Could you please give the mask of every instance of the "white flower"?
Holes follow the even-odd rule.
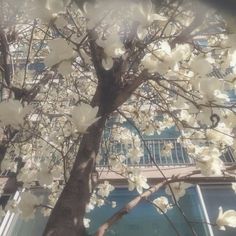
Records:
[[[137,190],[139,194],[142,194],[143,190],[143,188],[148,190],[149,186],[147,183],[147,178],[144,176],[140,174],[139,170],[136,169],[131,172],[133,173],[130,173],[128,177],[129,177],[128,182],[129,185],[128,186],[129,191],[133,191],[136,187],[136,191]]]
[[[120,154],[121,155],[113,156],[113,155],[109,157],[109,165],[111,168],[112,169],[117,171],[121,171],[122,173],[123,168],[124,170],[125,164],[123,163],[126,159],[126,157],[125,156]]]
[[[177,44],[175,48],[172,52],[172,60],[176,61],[177,62],[184,60],[186,60],[190,57],[191,53],[191,48],[189,44]]]
[[[39,18],[44,22],[47,23],[54,17],[56,17],[58,12],[64,11],[65,7],[63,0],[34,0],[29,3],[29,9],[30,9],[28,13],[30,18],[32,19]]]
[[[95,207],[95,206],[97,203],[97,197],[95,193],[91,193],[93,194],[91,195],[89,203],[86,205],[86,213],[88,213],[92,211]]]
[[[51,185],[53,181],[53,177],[48,168],[48,165],[44,164],[46,163],[41,163],[41,167],[39,173],[38,171],[37,178],[38,180],[40,185],[42,186],[46,185],[47,186]]]
[[[140,161],[140,159],[143,155],[143,149],[140,148],[142,147],[134,147],[132,148],[131,148],[127,154],[127,155],[130,159],[131,163],[139,163]]]
[[[224,102],[229,101],[229,97],[228,96],[224,91],[225,82],[215,77],[207,77],[209,76],[198,77],[196,76],[191,82],[196,90],[199,90],[200,93],[203,98],[202,98],[205,102],[210,101],[216,101],[220,103]],[[207,85],[211,84],[211,86],[210,87]],[[209,89],[207,88],[208,86],[209,88]]]
[[[162,196],[162,197],[157,198],[153,200],[153,203],[157,206],[156,208],[159,213],[162,214],[167,212],[167,210],[172,208],[169,204],[168,199],[166,197]]]
[[[164,16],[154,13],[153,10],[154,10],[153,5],[151,1],[145,1],[145,2],[137,4],[137,6],[133,9],[135,10],[134,14],[136,21],[138,21],[140,25],[138,26],[137,31],[138,38],[142,40],[147,34],[149,32],[145,29],[155,21],[167,21],[167,18]]]
[[[89,202],[86,206],[86,213],[88,213],[92,211],[94,208],[96,206],[90,203]]]
[[[111,204],[112,208],[116,208],[117,204],[115,201],[112,201]]]
[[[171,156],[172,151],[171,151],[173,148],[173,144],[171,143],[165,143],[161,151],[161,155],[164,156]]]
[[[69,23],[65,20],[64,16],[60,15],[62,16],[58,16],[55,21],[54,23],[57,27],[58,28],[63,28]]]
[[[235,193],[236,193],[236,183],[232,183],[232,188]]]
[[[171,48],[168,42],[166,41],[162,41],[158,47],[155,45],[151,45],[149,46],[149,50],[153,52],[152,53],[148,53],[143,57],[142,62],[141,62],[145,69],[147,69],[149,73],[154,73],[158,72],[160,74],[165,74],[173,65],[173,63],[171,59]]]
[[[211,156],[207,156],[200,159],[196,160],[196,166],[201,170],[201,174],[205,176],[221,175],[222,173],[222,171],[223,163],[221,159],[212,157]]]
[[[91,220],[87,218],[84,218],[83,220],[84,226],[85,228],[89,228],[90,226],[90,222]]]
[[[173,197],[172,194],[173,191],[174,196],[176,200],[176,201],[180,201],[178,200],[185,195],[186,191],[186,189],[192,186],[193,185],[183,182],[178,182],[174,183],[170,183],[170,188],[168,185],[165,190],[166,194],[167,194]]]
[[[62,61],[59,65],[57,71],[58,69],[58,72],[64,76],[66,76],[73,72],[72,66],[70,61],[66,60],[67,61]]]
[[[195,56],[191,62],[191,65],[190,65],[193,72],[197,74],[204,75],[205,75],[211,72],[212,70],[212,65],[210,63],[208,58],[204,58],[201,56],[197,56],[196,58]]]
[[[87,104],[83,103],[82,103],[78,106],[73,108],[71,112],[72,117],[71,119],[74,124],[75,124],[77,131],[81,133],[85,133],[88,127],[98,120],[100,117],[95,118],[98,111],[98,107],[94,107],[94,108]]]
[[[1,164],[1,170],[12,170],[10,171],[15,172],[17,168],[17,163],[14,161],[10,160],[6,158],[4,158]]]
[[[148,34],[148,30],[141,25],[140,24],[137,28],[137,35],[140,40],[143,40],[146,36]]]
[[[232,146],[234,141],[232,129],[228,127],[227,120],[226,123],[220,122],[217,126],[217,130],[211,129],[206,130],[206,137],[212,142],[213,142],[219,146],[223,144],[227,145],[228,146]]]
[[[104,205],[105,203],[104,199],[97,199],[97,202],[96,203],[98,207],[100,207]]]
[[[45,8],[47,9],[53,14],[63,11],[65,8],[65,4],[64,6],[63,0],[46,0]]]
[[[111,193],[110,192],[114,190],[114,186],[111,185],[111,183],[110,185],[108,181],[104,181],[104,182],[103,184],[99,184],[98,187],[99,190],[98,190],[97,194],[101,196],[102,197],[109,197],[107,196]]]
[[[113,59],[111,57],[107,57],[103,59],[102,60],[102,65],[105,70],[110,70],[113,66]]]
[[[10,125],[18,130],[19,126],[23,126],[24,122],[24,117],[28,114],[29,114],[32,109],[32,107],[31,106],[27,106],[23,107],[19,100],[10,100],[1,102],[0,105],[0,127],[3,126]]]
[[[96,41],[97,45],[98,45],[103,48],[105,53],[108,58],[114,58],[118,58],[124,54],[125,52],[124,46],[120,39],[119,35],[116,33],[114,32],[105,39],[106,40],[98,39]],[[111,65],[111,59],[109,60],[109,64],[107,61],[107,64]],[[104,65],[104,62],[103,63]]]
[[[236,228],[236,211],[234,210],[228,210],[223,213],[223,211],[222,207],[219,207],[219,213],[218,217],[216,221],[216,224],[219,226],[220,230],[225,230],[225,226],[227,226],[231,227]]]
[[[18,207],[22,214],[22,217],[27,220],[30,219],[32,219],[34,216],[34,214],[36,206],[40,204],[41,202],[36,196],[29,192],[24,192],[21,194],[21,198],[20,201],[18,205]]]
[[[196,160],[196,165],[201,171],[202,175],[207,176],[217,175],[221,175],[223,166],[223,162],[222,161],[219,157],[220,157],[220,153],[218,149],[217,148],[207,147],[197,148],[198,157]]]
[[[61,62],[65,60],[68,60],[74,57],[74,51],[71,45],[68,45],[67,41],[64,39],[60,38],[49,41],[48,44],[50,49],[50,53],[49,54],[44,60],[44,64],[48,67],[50,67]],[[62,63],[60,70],[61,72],[63,65]],[[67,66],[67,71],[68,69],[68,64]]]
[[[141,62],[145,69],[147,69],[149,73],[153,73],[158,72],[158,64],[159,62],[155,56],[151,53],[148,53],[143,57],[142,62]]]

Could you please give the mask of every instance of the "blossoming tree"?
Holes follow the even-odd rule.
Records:
[[[102,157],[108,162],[108,171],[116,173],[126,180],[129,191],[137,190],[137,197],[121,209],[98,228],[95,235],[103,236],[109,228],[144,199],[165,186],[167,194],[172,197],[172,204],[164,195],[149,203],[157,208],[157,214],[166,214],[184,195],[191,182],[191,177],[197,174],[204,176],[219,176],[226,181],[232,181],[235,175],[234,166],[226,167],[219,156],[229,147],[235,148],[234,130],[236,124],[235,105],[228,96],[228,92],[235,89],[236,36],[227,34],[227,26],[225,21],[211,9],[209,10],[198,1],[169,0],[157,1],[155,5],[150,1],[126,1],[98,0],[93,2],[76,5],[73,1],[51,0],[34,0],[16,1],[1,1],[0,27],[1,59],[0,69],[2,74],[1,88],[0,119],[1,134],[0,152],[1,170],[11,170],[16,178],[19,187],[24,189],[19,202],[10,201],[2,212],[8,210],[20,213],[26,219],[33,218],[36,208],[41,208],[44,214],[50,215],[44,234],[48,236],[85,235],[89,219],[85,219],[85,213],[95,207],[105,204],[105,200],[114,189],[112,183],[100,181],[96,165]],[[180,173],[172,178],[167,178],[146,146],[156,170],[162,175],[162,181],[156,185],[150,186],[138,166],[143,153],[143,136],[159,133],[173,126],[179,133],[178,141],[182,143],[195,163],[197,169],[190,173]],[[236,227],[236,213],[233,209],[224,212],[221,206],[218,219],[214,223],[224,230],[225,226]],[[36,196],[31,190],[35,185],[46,189],[49,196],[46,205],[42,198]],[[220,79],[210,75],[214,68],[224,72],[230,68],[231,72]],[[167,143],[161,151],[162,155],[168,155],[173,147],[171,143]],[[113,151],[114,143],[120,143],[124,148],[123,152]],[[124,126],[124,122],[128,123],[132,129]],[[128,158],[131,166],[124,163]]]

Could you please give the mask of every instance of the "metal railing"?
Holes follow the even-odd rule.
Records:
[[[235,157],[233,149],[230,147],[228,147],[225,152],[221,155],[221,160],[226,164],[230,164],[236,162],[236,157]]]
[[[142,144],[143,150],[143,155],[140,159],[140,163],[132,163],[128,157],[122,162],[125,164],[130,165],[147,167],[154,166],[153,159],[160,166],[170,166],[193,165],[195,161],[191,158],[189,156],[186,149],[175,139],[150,139],[143,141],[146,142]],[[228,164],[236,162],[236,159],[233,152],[232,148],[228,147],[221,157],[222,161],[226,164]],[[123,153],[126,157],[124,147],[118,143],[112,146],[112,153]],[[109,156],[107,157],[103,157],[98,164],[98,167],[108,166],[109,160],[108,162]],[[172,145],[171,149],[167,152],[163,152],[165,145]]]
[[[192,159],[188,157],[186,149],[179,143],[178,143],[176,139],[156,139],[152,140],[145,140],[145,145],[146,143],[147,149],[144,145],[144,155],[141,159],[139,165],[149,166],[154,164],[153,163],[152,159],[154,159],[157,164],[166,166],[171,165],[188,165],[193,164],[193,163]],[[172,146],[171,150],[166,153],[163,152],[165,145],[169,145],[170,143]]]

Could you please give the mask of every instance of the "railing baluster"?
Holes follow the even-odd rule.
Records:
[[[160,164],[159,162],[158,164],[162,165],[162,161],[161,148],[161,140],[157,140],[158,144],[158,155],[160,160]]]

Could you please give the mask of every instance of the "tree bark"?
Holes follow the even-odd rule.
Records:
[[[4,144],[0,143],[0,167],[1,165],[1,164],[5,156],[7,149],[7,148]]]
[[[83,220],[85,213],[85,207],[89,200],[91,191],[90,183],[91,179],[91,174],[93,170],[95,162],[95,158],[98,152],[102,134],[106,119],[104,115],[97,123],[90,127],[87,134],[85,134],[83,138],[72,170],[71,175],[56,204],[52,212],[43,234],[45,236],[82,236],[87,235],[83,224]]]

